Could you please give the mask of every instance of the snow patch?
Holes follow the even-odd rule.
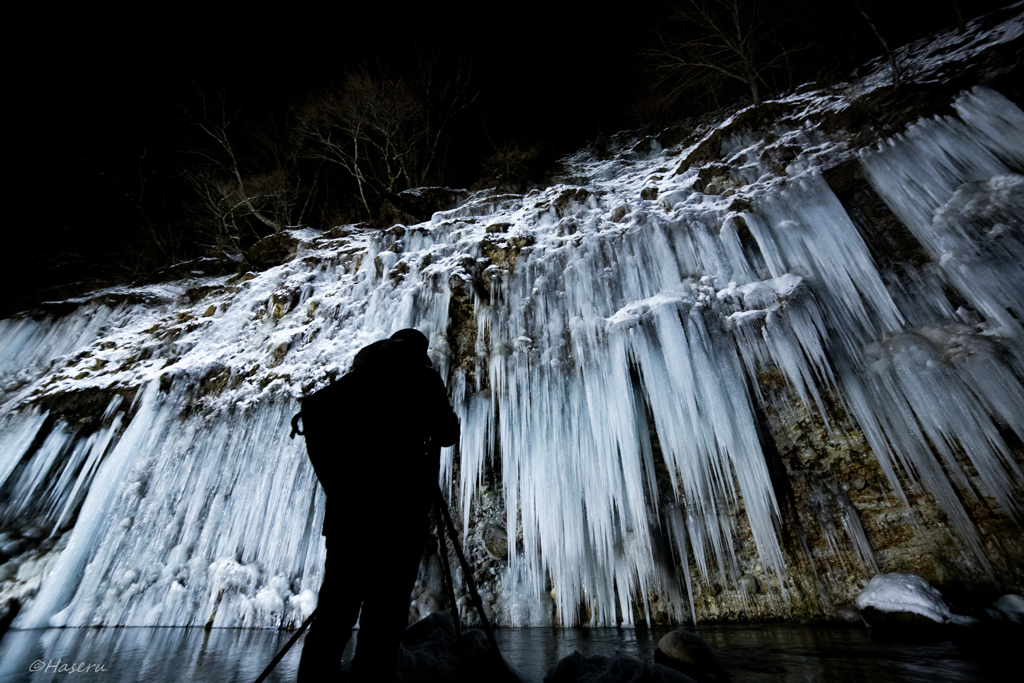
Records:
[[[921,615],[941,624],[953,622],[955,618],[939,591],[928,584],[922,577],[911,574],[890,573],[875,575],[856,599],[856,606],[862,611],[869,607],[885,612],[907,612]]]

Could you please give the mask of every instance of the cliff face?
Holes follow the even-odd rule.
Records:
[[[243,275],[207,275],[203,265],[173,282],[110,290],[0,322],[1,600],[22,609],[14,625],[195,625],[272,627],[298,624],[314,607],[325,553],[319,533],[324,501],[300,442],[285,438],[297,398],[343,374],[359,348],[405,326],[424,330],[463,424],[462,442],[442,455],[442,476],[488,609],[499,624],[523,625],[808,617],[832,615],[878,572],[917,572],[961,599],[1020,589],[1024,414],[1024,177],[1024,114],[1014,102],[1011,56],[1021,43],[1022,18],[1002,18],[904,48],[905,84],[891,93],[880,66],[855,82],[825,91],[809,88],[713,123],[650,137],[623,135],[563,160],[566,183],[520,195],[474,194],[423,223],[374,232],[362,226],[283,233],[254,252]],[[429,550],[413,597],[412,618],[440,606],[440,560]]]

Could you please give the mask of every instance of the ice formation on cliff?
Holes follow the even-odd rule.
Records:
[[[726,135],[721,148],[743,175],[742,203],[695,189],[696,168],[674,175],[664,168],[689,152],[651,147],[624,160],[600,161],[583,152],[567,160],[584,187],[556,186],[524,196],[481,194],[423,224],[378,232],[358,228],[331,240],[302,231],[298,258],[244,281],[213,278],[108,292],[65,315],[0,321],[1,422],[0,485],[18,493],[4,513],[63,523],[84,498],[67,547],[15,625],[155,625],[274,626],[299,623],[312,609],[325,555],[319,531],[324,499],[299,442],[285,438],[296,397],[345,371],[358,349],[405,326],[424,330],[464,426],[453,492],[454,450],[442,453],[442,479],[467,520],[486,467],[499,465],[511,542],[507,603],[527,616],[554,594],[558,623],[577,624],[581,602],[596,626],[633,621],[632,603],[667,597],[679,621],[692,609],[693,581],[736,583],[739,574],[733,548],[738,510],[747,517],[767,582],[786,573],[778,536],[780,517],[757,427],[758,373],[775,366],[807,406],[824,414],[822,388],[835,391],[864,432],[896,492],[906,480],[919,480],[939,501],[967,548],[984,564],[985,553],[955,491],[970,492],[963,469],[968,460],[997,501],[1020,520],[1020,503],[1011,493],[1024,479],[997,427],[1024,435],[1022,178],[1024,114],[1000,94],[978,87],[956,100],[957,115],[922,122],[860,157],[869,181],[930,254],[938,267],[889,287],[858,230],[818,170],[844,150],[803,129],[787,132],[809,149],[779,178],[757,154],[761,141]],[[100,425],[82,429],[49,412],[53,397],[91,391],[110,401]],[[851,505],[840,522],[861,563],[875,567],[874,555]],[[699,576],[679,576],[655,545],[663,532],[686,568],[694,557]],[[666,511],[659,508],[654,458],[664,459],[675,499]],[[469,354],[457,359],[448,342],[460,333],[476,339]],[[449,320],[459,301],[472,307],[471,320]],[[657,200],[639,199],[646,187],[658,188]],[[970,304],[953,307],[950,290]]]

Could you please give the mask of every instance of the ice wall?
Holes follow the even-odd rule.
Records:
[[[784,603],[780,516],[757,426],[758,406],[777,399],[758,388],[762,372],[778,370],[810,410],[825,414],[823,392],[838,396],[865,434],[896,491],[918,480],[944,507],[964,545],[984,565],[985,553],[957,495],[973,495],[965,467],[976,468],[989,494],[1019,519],[1022,476],[1003,437],[1005,430],[1024,436],[1024,393],[1021,336],[1022,249],[1021,112],[995,92],[978,89],[957,99],[957,116],[923,122],[861,158],[875,189],[932,255],[934,264],[902,276],[879,272],[861,235],[818,169],[843,154],[841,146],[819,145],[816,161],[791,165],[785,177],[771,170],[751,136],[728,137],[721,146],[743,180],[731,198],[697,190],[697,169],[666,173],[677,152],[653,147],[610,162],[582,153],[566,161],[585,181],[582,187],[556,186],[524,196],[483,193],[423,224],[326,238],[303,230],[297,259],[249,278],[213,278],[109,293],[61,317],[0,321],[3,420],[0,435],[0,491],[8,495],[3,520],[30,515],[54,530],[76,519],[66,548],[15,625],[153,625],[274,626],[299,623],[314,607],[324,553],[319,531],[324,499],[298,442],[285,438],[296,398],[344,372],[360,347],[407,326],[424,330],[463,424],[462,443],[442,456],[442,483],[467,523],[486,468],[499,466],[510,540],[504,597],[505,623],[544,624],[551,593],[557,623],[632,624],[634,606],[659,595],[681,622],[692,610],[693,583],[737,585],[737,515],[746,516],[772,598]],[[870,543],[849,498],[822,490],[822,529],[836,553],[845,545],[865,568],[878,568]],[[104,418],[85,427],[47,412],[57,398],[85,392],[104,396]],[[655,468],[663,463],[669,476],[668,501],[659,492]],[[641,189],[654,186],[659,199],[641,199]]]
[[[865,347],[866,361],[862,371],[847,371],[843,391],[896,490],[901,490],[894,474],[895,468],[923,481],[949,516],[958,533],[982,563],[986,562],[977,534],[954,490],[954,485],[966,495],[978,495],[966,482],[965,465],[977,469],[989,493],[1020,522],[1023,518],[1020,503],[1012,494],[1024,478],[999,432],[1001,426],[1024,438],[1024,348],[1021,343],[1024,309],[1024,178],[1019,172],[1024,166],[1024,112],[994,91],[977,87],[954,102],[958,116],[923,120],[862,158],[872,186],[920,241],[937,265],[937,281],[970,303],[946,319],[937,318],[879,338]],[[951,306],[942,292],[923,290],[916,296],[937,301],[932,307]]]

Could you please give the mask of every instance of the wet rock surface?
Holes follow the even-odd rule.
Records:
[[[238,267],[240,273],[252,272],[261,272],[292,260],[296,256],[300,240],[286,232],[280,232],[264,238],[251,247],[245,254],[241,263]]]
[[[680,629],[665,635],[659,642],[654,654],[654,662],[679,671],[698,683],[713,683],[731,680],[727,673],[722,669],[710,646],[698,634]]]

